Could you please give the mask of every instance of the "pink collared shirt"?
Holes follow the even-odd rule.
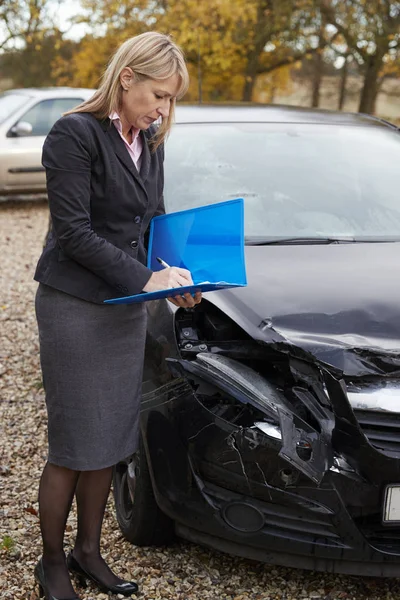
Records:
[[[130,145],[125,138],[122,133],[122,126],[120,118],[118,114],[115,112],[108,116],[113,123],[120,135],[125,144],[128,151],[138,171],[140,171],[141,161],[141,156],[143,147],[142,145],[142,141],[140,137],[140,130],[132,127],[131,131],[132,135],[132,142]]]

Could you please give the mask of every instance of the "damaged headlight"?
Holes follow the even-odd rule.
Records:
[[[227,408],[218,414],[242,430],[256,430],[279,443],[279,456],[317,483],[321,481],[325,472],[332,464],[332,449],[325,430],[321,433],[320,420],[311,425],[299,415],[296,407],[291,405],[279,388],[247,365],[222,355],[202,352],[197,354],[195,360],[175,359],[167,359],[176,374],[186,377],[193,385],[196,395],[204,406],[213,412],[224,406],[223,398],[224,394],[228,400]],[[233,412],[233,419],[227,418],[229,407],[242,409],[238,416]],[[300,401],[307,393],[296,388],[296,395]],[[247,407],[252,409],[245,418],[239,417]],[[205,404],[204,398],[212,401]],[[229,399],[233,400],[235,404],[229,404]]]
[[[216,355],[209,353],[199,353],[195,359],[206,368],[210,375],[222,382],[223,386],[228,392],[236,397],[243,402],[248,402],[258,409],[265,410],[269,413],[278,416],[278,407],[284,405],[285,401],[283,395],[279,394],[279,391],[263,377],[249,367],[227,357],[220,355]]]
[[[277,440],[282,440],[280,425],[279,408],[283,408],[285,404],[285,398],[274,385],[269,382],[261,375],[248,366],[226,356],[209,353],[198,353],[194,361],[172,361],[180,364],[181,370],[194,375],[196,381],[207,382],[224,393],[227,398],[232,398],[242,406],[248,405],[256,409],[256,418],[250,428],[260,430],[266,435]],[[201,394],[203,388],[201,383],[199,390]]]

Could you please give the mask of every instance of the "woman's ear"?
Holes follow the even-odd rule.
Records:
[[[120,76],[120,81],[121,85],[124,90],[125,91],[129,91],[128,90],[132,84],[134,79],[134,75],[132,70],[130,67],[126,67],[121,71]]]

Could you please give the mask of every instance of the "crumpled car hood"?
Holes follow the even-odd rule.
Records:
[[[246,259],[248,287],[205,294],[206,298],[222,310],[249,334],[256,339],[303,349],[317,360],[340,370],[344,375],[358,377],[368,375],[400,377],[400,243],[370,243],[318,245],[246,246]]]

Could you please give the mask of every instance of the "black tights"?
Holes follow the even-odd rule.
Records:
[[[100,537],[105,508],[111,484],[112,468],[81,472],[47,463],[42,474],[39,491],[39,506],[40,522],[43,541],[43,564],[47,586],[50,594],[58,598],[71,598],[75,593],[67,570],[63,545],[65,527],[75,493],[77,502],[78,518],[78,529],[73,554],[82,567],[93,574],[107,586],[117,585],[123,581],[112,573],[100,555]]]

